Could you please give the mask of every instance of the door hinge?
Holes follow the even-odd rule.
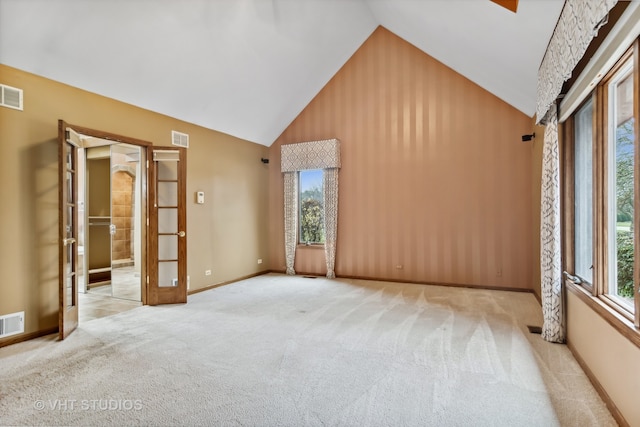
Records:
[[[146,221],[146,225],[148,228],[150,223],[149,222],[149,218],[147,218]]]
[[[150,161],[146,160],[146,167],[148,170],[149,166],[149,162]]]
[[[146,276],[146,284],[149,285],[149,276]]]

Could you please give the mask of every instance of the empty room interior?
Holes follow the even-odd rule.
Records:
[[[0,272],[0,425],[593,425],[640,426],[640,257],[634,256],[640,237],[640,1],[594,0],[228,0],[152,1],[0,0]]]

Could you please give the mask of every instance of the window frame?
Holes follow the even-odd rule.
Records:
[[[595,144],[600,148],[601,156],[598,160],[599,173],[595,176],[602,188],[599,198],[597,193],[593,194],[601,215],[595,230],[600,240],[599,248],[601,253],[599,260],[602,266],[602,271],[595,295],[601,298],[611,307],[625,317],[634,321],[636,328],[640,323],[638,316],[638,281],[639,253],[634,253],[634,311],[632,312],[618,301],[618,299],[609,292],[612,269],[616,263],[612,258],[609,242],[611,238],[611,224],[609,204],[615,199],[615,194],[610,194],[614,188],[611,184],[612,177],[609,173],[611,165],[611,145],[616,143],[611,140],[616,131],[611,129],[612,122],[610,118],[612,109],[610,102],[614,95],[610,91],[612,83],[622,80],[618,75],[626,67],[628,62],[632,60],[634,84],[634,89],[638,89],[637,82],[638,68],[636,63],[638,41],[636,41],[631,48],[626,51],[602,80],[596,93],[596,101],[599,105],[598,112],[594,118],[594,127],[597,131]],[[636,118],[634,148],[634,176],[638,178],[638,150],[640,143],[637,136],[638,130],[637,120],[638,110],[638,96],[634,96],[634,114]],[[633,220],[634,226],[634,242],[638,249],[638,238],[637,231],[640,224],[638,217],[640,213],[636,208]],[[638,205],[638,185],[634,185],[634,205]]]
[[[640,347],[640,296],[639,292],[640,280],[640,254],[637,250],[640,242],[640,186],[638,182],[640,175],[640,39],[637,38],[612,67],[590,94],[562,125],[563,151],[563,169],[562,206],[564,229],[563,262],[566,274],[565,283],[569,291],[577,295],[614,327],[637,346]],[[634,102],[633,113],[635,117],[634,181],[634,240],[636,248],[634,266],[634,313],[608,294],[609,267],[611,267],[609,246],[611,237],[609,227],[609,217],[615,212],[609,212],[611,189],[609,183],[609,141],[611,133],[609,119],[610,106],[609,85],[617,76],[629,60],[633,61]],[[593,102],[592,128],[593,132],[593,198],[593,283],[584,282],[575,274],[575,117],[591,98]]]
[[[615,119],[609,120],[615,101],[614,93],[610,90],[614,84],[620,83],[626,78],[620,75],[629,65],[632,69],[632,80],[637,74],[637,67],[634,61],[634,45],[618,60],[614,67],[605,76],[601,84],[602,88],[602,96],[598,101],[603,104],[602,111],[607,120],[607,125],[601,127],[602,145],[604,156],[602,160],[604,188],[603,231],[606,235],[607,246],[603,249],[607,268],[605,273],[608,277],[600,282],[599,295],[615,308],[622,311],[622,314],[633,319],[637,313],[637,270],[638,260],[634,258],[634,312],[630,310],[613,291],[612,277],[616,276],[617,271],[612,267],[618,263],[613,257],[615,243],[608,241],[616,239],[614,220],[610,217],[618,212],[606,208],[617,202],[615,191],[615,172],[610,171],[613,160],[611,156],[614,152],[616,129],[611,126],[617,124]],[[637,156],[640,145],[636,135],[634,142],[634,179],[638,178],[638,167]],[[638,112],[634,105],[633,113],[635,120],[634,133],[637,134]],[[634,204],[638,204],[638,185],[634,185]],[[633,223],[639,225],[634,227],[634,232],[640,225],[637,221],[637,209],[634,209]],[[638,93],[634,98],[634,104],[638,103]],[[634,89],[639,88],[634,80]],[[638,242],[637,237],[634,236],[634,242]]]

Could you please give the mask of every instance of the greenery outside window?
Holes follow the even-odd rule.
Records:
[[[607,83],[609,132],[607,136],[607,168],[608,210],[610,214],[608,220],[608,255],[610,261],[609,276],[605,288],[605,293],[632,312],[634,311],[633,295],[634,289],[634,223],[635,188],[634,184],[635,154],[635,127],[634,108],[633,55],[623,62],[619,70],[613,74]]]
[[[306,245],[323,245],[325,242],[324,217],[323,180],[323,169],[316,169],[312,170],[298,171],[299,177],[299,243]]]

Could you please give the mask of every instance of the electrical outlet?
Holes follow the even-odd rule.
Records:
[[[258,264],[262,264],[263,260],[262,259],[258,259],[257,262]]]
[[[396,269],[400,270],[403,269],[403,265],[399,264],[397,266],[396,264]]]
[[[209,276],[213,273],[212,272],[211,270],[205,270],[205,276]]]

